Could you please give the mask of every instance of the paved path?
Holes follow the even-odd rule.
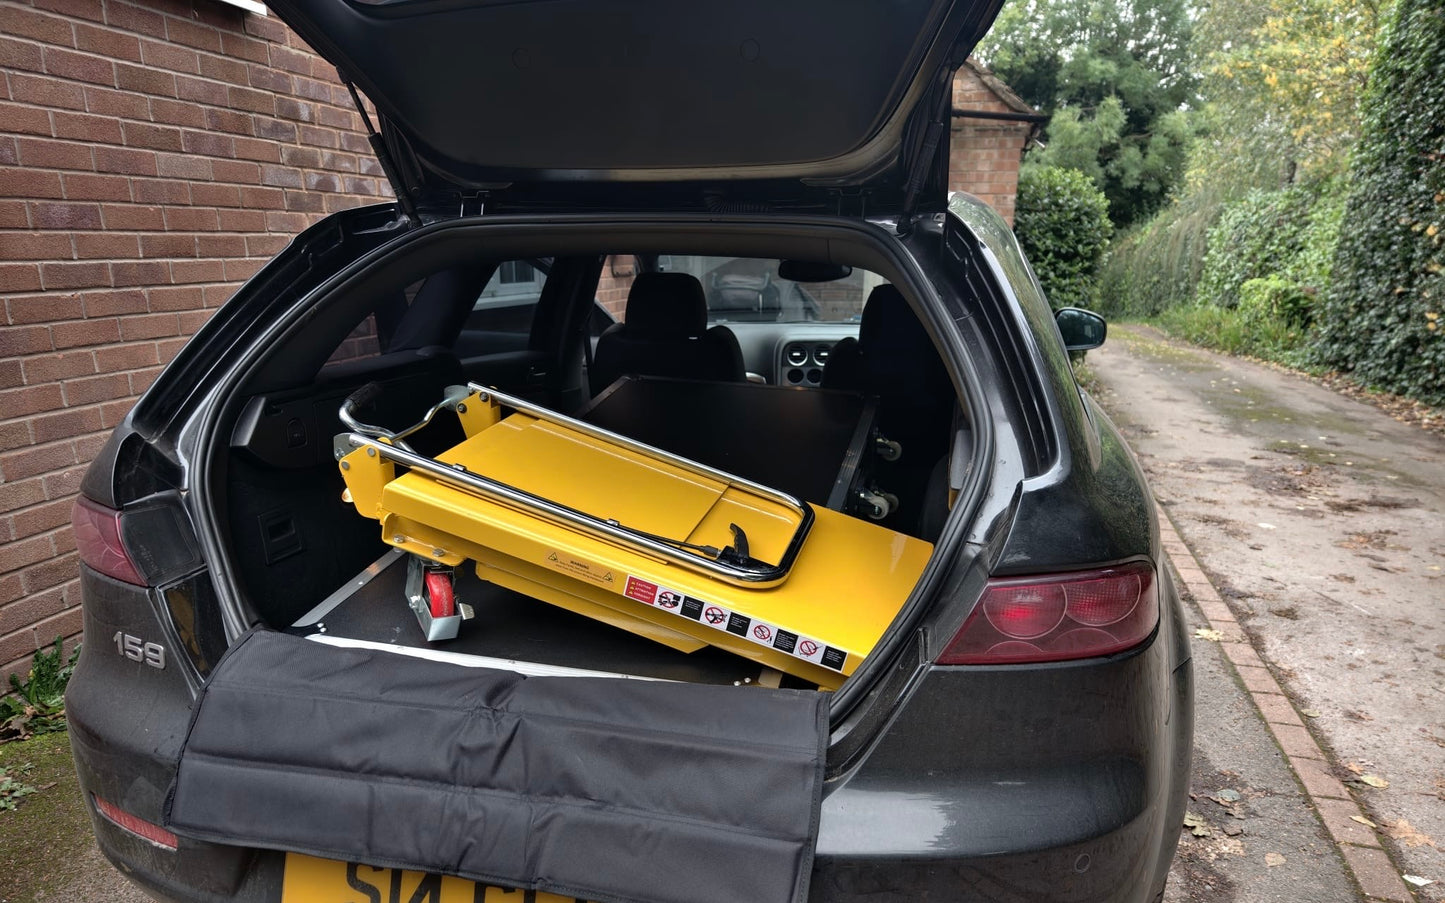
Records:
[[[1197,791],[1231,778],[1262,780],[1271,800],[1290,797],[1271,764],[1282,747],[1312,795],[1293,790],[1303,809],[1275,824],[1310,865],[1307,876],[1290,876],[1291,852],[1269,835],[1240,835],[1244,850],[1190,837],[1184,844],[1170,899],[1209,899],[1211,876],[1226,885],[1224,900],[1352,900],[1333,879],[1347,860],[1361,887],[1380,899],[1409,899],[1402,872],[1435,881],[1415,892],[1425,901],[1445,897],[1445,671],[1445,440],[1305,380],[1265,367],[1164,341],[1151,330],[1114,327],[1106,347],[1088,355],[1098,397],[1128,437],[1183,542],[1173,556],[1199,598],[1194,610],[1202,625],[1240,643],[1198,643],[1200,660]],[[1240,710],[1266,718],[1272,750],[1252,747],[1262,728]],[[1286,863],[1258,871],[1265,851],[1283,855]],[[1221,807],[1202,796],[1192,805],[1202,816]],[[1324,848],[1302,842],[1311,829]],[[1361,782],[1367,776],[1389,782],[1386,788]]]

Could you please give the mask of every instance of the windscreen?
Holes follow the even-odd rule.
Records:
[[[856,268],[841,278],[822,281],[793,281],[780,275],[780,261],[775,259],[684,255],[661,255],[656,266],[661,271],[688,273],[698,278],[705,291],[709,323],[766,322],[856,322],[860,320],[865,299],[872,288],[886,280],[876,274]]]

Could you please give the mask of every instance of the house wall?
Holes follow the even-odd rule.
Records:
[[[80,632],[75,544],[68,515],[84,469],[116,423],[186,340],[239,285],[302,229],[331,211],[379,200],[390,192],[360,130],[359,118],[333,70],[278,21],[208,0],[0,0],[0,299],[5,319],[0,328],[0,688],[9,672],[26,670],[36,646]]]
[[[977,196],[995,208],[1009,223],[1013,223],[1020,161],[1033,127],[1029,122],[987,120],[955,117],[952,122],[949,189],[965,191]],[[954,82],[954,109],[1000,113],[1018,112],[1002,100],[970,65],[959,70]]]

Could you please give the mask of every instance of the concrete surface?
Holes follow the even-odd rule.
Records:
[[[1279,370],[1172,343],[1150,329],[1112,327],[1108,343],[1087,358],[1097,397],[1123,429],[1151,480],[1156,495],[1249,640],[1246,655],[1257,651],[1260,668],[1240,668],[1243,683],[1272,674],[1304,718],[1298,726],[1280,725],[1279,744],[1318,742],[1323,758],[1307,777],[1328,787],[1341,780],[1377,827],[1353,824],[1390,853],[1398,872],[1434,881],[1415,892],[1422,900],[1445,900],[1445,804],[1445,574],[1445,439]],[[1199,744],[1206,756],[1219,741],[1207,713],[1220,714],[1219,688],[1201,680]],[[1382,859],[1353,844],[1340,850],[1360,874],[1379,873]],[[1386,788],[1368,785],[1365,776],[1388,782]]]

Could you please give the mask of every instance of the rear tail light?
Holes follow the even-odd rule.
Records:
[[[173,852],[178,849],[178,838],[172,832],[129,813],[96,795],[91,795],[97,811],[107,820],[124,830],[154,845]]]
[[[1143,561],[1098,570],[1040,577],[1006,578],[990,581],[978,605],[938,659],[939,665],[1036,663],[1095,657],[1125,651],[1145,641],[1159,622],[1157,586],[1152,566]]]
[[[111,578],[143,587],[148,583],[141,577],[121,538],[120,529],[121,513],[80,496],[72,508],[72,521],[77,548],[81,560],[91,568]]]

